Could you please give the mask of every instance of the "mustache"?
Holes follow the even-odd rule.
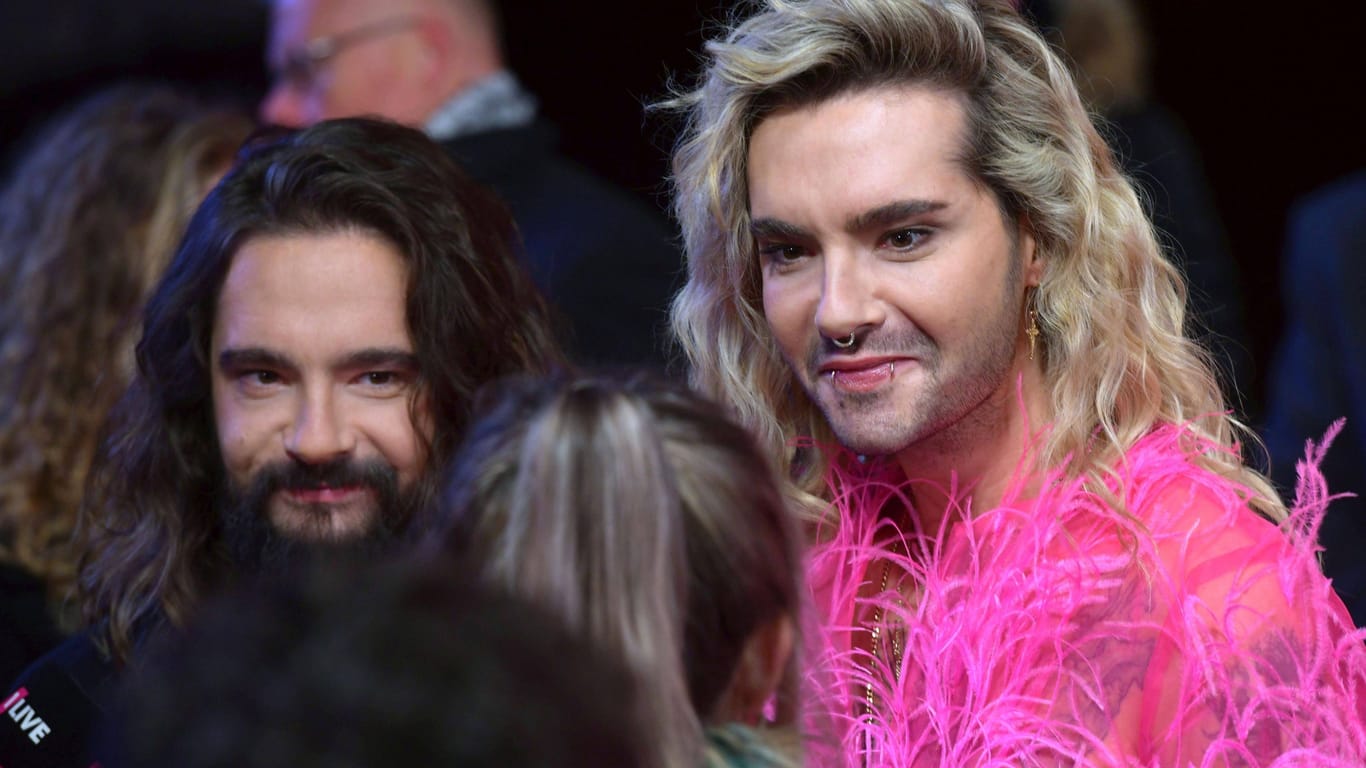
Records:
[[[912,357],[931,363],[937,356],[939,350],[929,336],[914,325],[893,331],[875,331],[859,338],[853,346],[847,349],[837,348],[831,340],[818,332],[809,344],[804,363],[805,370],[812,381],[820,377],[820,368],[831,359],[846,358],[854,355],[875,356],[897,356]]]
[[[398,482],[397,471],[382,459],[358,460],[343,458],[321,464],[306,464],[294,461],[277,461],[265,465],[256,472],[242,495],[248,498],[263,499],[280,490],[302,490],[359,486],[372,488],[380,498],[392,497],[396,494]]]

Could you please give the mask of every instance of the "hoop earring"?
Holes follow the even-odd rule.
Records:
[[[855,344],[856,338],[856,333],[851,332],[848,338],[843,340],[832,338],[830,340],[838,349],[849,349]]]

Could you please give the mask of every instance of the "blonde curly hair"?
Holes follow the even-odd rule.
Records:
[[[760,273],[750,230],[746,168],[749,140],[756,125],[775,109],[815,104],[838,95],[892,85],[924,85],[964,95],[967,115],[966,168],[996,197],[1005,214],[1029,228],[1045,267],[1035,298],[1052,425],[1036,457],[1039,467],[1063,468],[1101,492],[1129,447],[1159,423],[1181,424],[1207,442],[1194,461],[1249,488],[1251,502],[1272,518],[1283,518],[1285,509],[1264,477],[1241,461],[1235,440],[1256,438],[1229,414],[1207,353],[1186,335],[1186,288],[1181,274],[1162,252],[1137,194],[1092,123],[1065,64],[1007,0],[767,0],[748,18],[706,46],[706,68],[698,86],[664,105],[686,113],[673,158],[674,205],[686,244],[688,281],[672,307],[673,330],[691,365],[691,381],[703,393],[730,406],[773,455],[783,457],[795,500],[816,519],[824,513],[821,497],[828,457],[792,447],[803,438],[820,445],[836,442],[822,415],[782,359],[763,316]]]

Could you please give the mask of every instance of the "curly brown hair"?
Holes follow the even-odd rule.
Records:
[[[14,563],[46,582],[55,616],[74,581],[77,561],[69,546],[99,426],[131,377],[139,310],[153,283],[166,264],[192,212],[253,126],[247,116],[205,104],[166,86],[122,85],[96,93],[56,119],[40,136],[0,194],[0,560]]]

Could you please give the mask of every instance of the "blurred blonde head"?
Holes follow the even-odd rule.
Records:
[[[1137,106],[1146,100],[1148,88],[1148,49],[1146,33],[1136,9],[1130,0],[1046,0],[1056,24],[1054,41],[1071,61],[1081,98],[1091,109],[1102,114]]]
[[[735,415],[783,465],[792,493],[816,517],[827,458],[792,448],[800,437],[834,445],[835,437],[778,352],[762,312],[760,275],[749,224],[746,161],[753,128],[775,109],[806,106],[841,95],[892,85],[922,85],[963,95],[968,124],[961,160],[966,171],[994,195],[1004,215],[1028,229],[1046,266],[1034,297],[1052,425],[1036,461],[1100,482],[1133,443],[1159,422],[1182,424],[1220,445],[1232,445],[1241,427],[1228,414],[1206,353],[1184,335],[1186,290],[1182,277],[1161,251],[1131,183],[1094,127],[1065,64],[1006,0],[766,0],[757,12],[706,46],[705,71],[697,87],[666,104],[687,116],[672,162],[675,209],[686,242],[688,281],[672,308],[675,335],[691,363],[691,380],[704,394],[731,406]],[[1196,460],[1249,486],[1272,515],[1284,513],[1266,481],[1227,452],[1211,451]]]

